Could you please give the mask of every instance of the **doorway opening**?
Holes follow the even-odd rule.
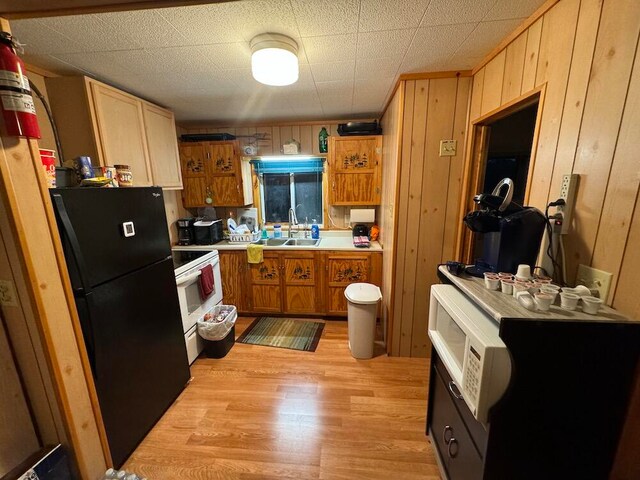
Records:
[[[472,125],[471,157],[469,162],[465,184],[462,191],[462,202],[461,219],[467,212],[477,209],[472,197],[481,193],[491,193],[496,185],[504,178],[511,178],[514,183],[513,201],[521,205],[526,205],[529,195],[541,116],[544,88],[540,88],[512,102],[499,109],[475,120]],[[464,226],[461,221],[459,227],[462,233],[458,237],[458,257],[467,264],[473,263],[475,259],[483,257],[483,246],[482,235],[476,235]]]

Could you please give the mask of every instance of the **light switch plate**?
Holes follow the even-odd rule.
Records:
[[[440,151],[439,156],[455,156],[457,148],[457,140],[440,140]]]
[[[0,305],[5,306],[17,307],[18,305],[16,294],[13,282],[6,280],[0,280]]]
[[[611,273],[600,270],[581,264],[579,264],[576,280],[576,285],[584,285],[591,289],[597,289],[599,293],[598,296],[606,302],[608,297],[613,277]]]

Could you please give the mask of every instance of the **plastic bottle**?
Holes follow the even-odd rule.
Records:
[[[280,224],[276,224],[275,226],[274,224],[274,238],[281,238],[282,236],[282,228]]]
[[[261,231],[262,229],[261,238],[264,239],[268,239],[268,233],[265,223],[264,225],[263,223]]]
[[[314,239],[319,239],[320,237],[319,227],[317,223],[314,222],[311,227],[311,238]]]
[[[328,139],[329,135],[325,127],[322,127],[322,128],[319,133],[318,140],[319,138],[319,152],[322,153],[327,153],[328,151]]]

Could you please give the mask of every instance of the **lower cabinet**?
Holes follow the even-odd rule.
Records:
[[[249,294],[251,297],[251,311],[267,313],[278,313],[282,311],[282,290],[281,286],[282,272],[282,267],[280,259],[280,254],[276,252],[264,252],[264,261],[259,264],[250,264],[249,269],[249,281],[251,286]]]
[[[328,315],[346,315],[347,311],[347,303],[344,293],[345,288],[352,283],[372,283],[379,286],[381,285],[381,266],[382,256],[378,254],[331,253],[326,255],[325,262],[327,275],[326,276],[327,281],[326,294],[327,307],[326,310]]]
[[[282,253],[283,283],[284,302],[283,307],[283,313],[290,313],[307,314],[322,313],[324,310],[322,302],[322,285],[319,264],[322,256],[313,252],[298,251],[298,252]]]
[[[439,359],[433,358],[431,372],[432,376],[430,393],[431,397],[428,426],[431,430],[431,440],[437,450],[444,468],[451,480],[479,480],[483,478],[483,461],[481,453],[486,447],[487,434],[482,427],[472,416],[463,400],[456,399],[450,392],[452,380],[443,368],[438,368]]]
[[[255,314],[264,313],[276,313],[310,315],[346,315],[348,306],[343,292],[349,284],[357,282],[367,282],[380,285],[382,257],[381,253],[330,253],[322,251],[297,250],[293,251],[271,250],[264,252],[264,261],[259,264],[248,264],[245,250],[241,251],[220,251],[220,259],[225,304],[231,303],[237,306],[239,312]]]
[[[235,305],[239,313],[249,311],[248,291],[246,279],[248,269],[247,256],[245,251],[219,251],[219,255],[223,294],[223,304],[228,305]]]

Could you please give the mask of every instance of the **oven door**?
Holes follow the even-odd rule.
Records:
[[[219,262],[219,257],[216,257],[200,264],[175,278],[176,282],[179,300],[184,333],[186,333],[196,324],[198,319],[202,318],[209,310],[222,301],[222,289]],[[201,298],[199,286],[201,271],[202,268],[209,264],[213,267],[214,281],[213,292],[204,300]]]

